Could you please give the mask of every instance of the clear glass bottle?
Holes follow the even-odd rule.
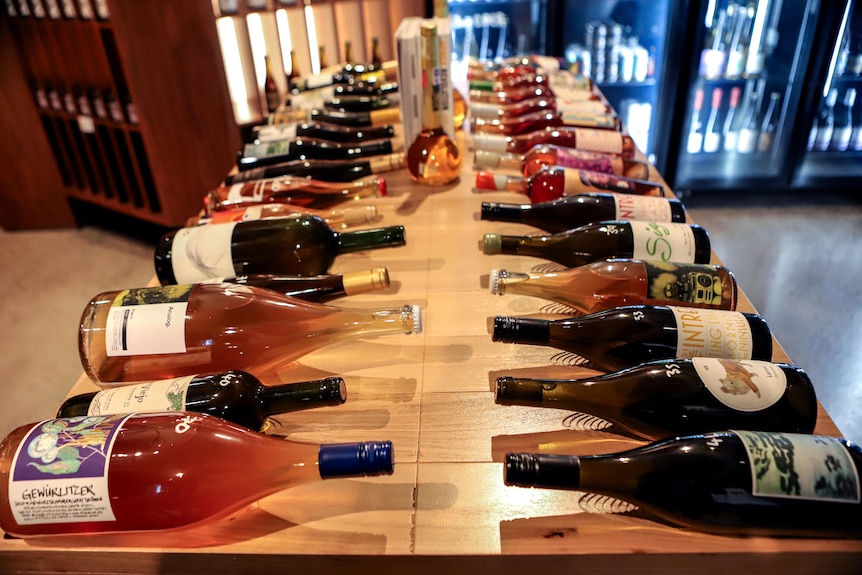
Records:
[[[740,86],[735,86],[730,89],[729,105],[724,119],[722,132],[723,136],[723,150],[729,152],[735,151],[738,139],[738,127],[735,122],[741,91]]]
[[[770,95],[770,100],[762,122],[758,137],[757,148],[758,152],[767,153],[771,151],[774,144],[774,140],[778,125],[781,109],[779,102],[781,96],[779,92],[772,92]]]
[[[351,182],[367,176],[403,169],[405,162],[405,155],[402,151],[390,154],[370,157],[358,160],[296,160],[278,164],[251,169],[226,176],[224,182],[226,186],[238,183],[288,176],[311,178],[331,182]]]
[[[834,109],[837,102],[838,92],[836,88],[830,90],[825,101],[825,105],[822,106],[811,133],[809,137],[809,149],[824,151],[828,150],[831,143],[835,120],[834,113]]]
[[[696,154],[701,153],[704,136],[704,125],[701,119],[702,108],[704,97],[704,92],[703,88],[698,88],[695,95],[695,99],[693,104],[692,115],[690,119],[689,130],[686,146],[687,153],[692,154]]]
[[[423,78],[424,76],[422,129],[407,149],[407,170],[413,180],[422,184],[437,186],[449,184],[458,179],[463,159],[461,152],[457,144],[443,128],[441,114],[442,104],[441,99],[448,96],[441,91],[440,82],[435,79],[439,73],[439,47],[436,23],[428,21],[422,23],[421,32]]]
[[[658,183],[628,178],[610,174],[560,166],[545,166],[528,177],[516,176],[493,172],[479,171],[476,176],[476,186],[478,190],[508,191],[526,195],[533,202],[543,202],[581,193],[608,191],[623,194],[650,196],[664,196],[664,187]]]
[[[489,119],[471,117],[471,131],[474,135],[482,133],[507,135],[511,136],[524,134],[533,131],[550,127],[583,127],[621,131],[621,124],[619,118],[615,116],[584,113],[566,113],[556,110],[547,110],[534,112],[511,118],[497,118]]]
[[[723,535],[850,538],[862,537],[859,476],[862,471],[862,448],[841,438],[813,435],[748,431],[721,431],[671,438],[623,452],[591,456],[521,453],[506,454],[504,481],[506,485],[584,491],[609,496],[637,505],[640,511],[664,524]]]
[[[546,166],[554,165],[616,175],[641,180],[649,180],[651,175],[649,163],[621,157],[617,155],[606,154],[550,144],[538,144],[522,154],[497,153],[480,150],[475,151],[474,168],[511,169],[519,171],[526,177],[530,177]]]
[[[551,127],[515,136],[507,136],[487,134],[476,134],[474,139],[475,149],[499,153],[506,153],[523,154],[537,144],[552,144],[584,150],[612,154],[626,158],[634,158],[636,151],[636,147],[630,135],[614,131],[588,128],[564,127],[556,128]]]
[[[343,229],[372,222],[377,219],[377,208],[373,205],[327,210],[318,210],[293,204],[263,203],[211,212],[189,218],[186,222],[186,227],[218,223],[249,221],[294,216],[300,214],[316,215],[322,219],[333,229]]]
[[[553,272],[514,272],[503,269],[491,270],[489,286],[491,293],[500,295],[511,294],[525,295],[547,299],[564,305],[581,314],[588,314],[620,306],[637,304],[672,305],[729,310],[736,310],[738,294],[737,282],[731,272],[725,266],[628,259],[612,259]]]
[[[760,361],[697,357],[657,360],[607,374],[579,379],[557,379],[501,377],[496,380],[495,400],[497,404],[530,406],[573,410],[600,417],[627,433],[651,441],[679,435],[734,429],[799,433],[812,433],[816,426],[818,407],[814,388],[807,374],[798,366]]]
[[[82,314],[78,339],[80,356],[87,375],[95,382],[107,383],[158,380],[216,371],[243,370],[258,376],[274,368],[286,365],[316,349],[346,340],[393,334],[421,333],[421,307],[409,305],[372,311],[357,311],[306,301],[254,286],[218,283],[130,289],[99,294],[90,301]]]
[[[265,496],[299,484],[333,478],[384,475],[393,473],[393,451],[391,441],[378,441],[324,445],[294,441],[265,435],[202,413],[163,413],[63,418],[17,427],[0,444],[0,490],[0,526],[7,535],[22,538],[50,535],[156,531],[172,532],[228,517]],[[82,501],[71,507],[63,497],[39,497],[38,491],[76,496]]]

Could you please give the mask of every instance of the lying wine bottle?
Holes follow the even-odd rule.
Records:
[[[631,305],[607,310],[576,318],[552,320],[498,316],[494,318],[493,341],[548,346],[571,352],[590,362],[594,368],[605,371],[615,371],[654,360],[699,357],[712,357],[769,361],[772,355],[772,335],[766,321],[758,315],[732,311],[666,306]]]
[[[737,428],[750,430],[813,433],[817,418],[817,401],[814,388],[807,374],[797,366],[762,361],[696,357],[689,359],[678,358],[649,362],[608,374],[580,379],[559,380],[532,378],[501,377],[497,379],[495,399],[498,404],[531,406],[574,410],[600,417],[639,437],[655,440],[671,436]]]
[[[96,416],[145,412],[178,411],[205,413],[257,431],[262,430],[270,416],[318,407],[340,405],[346,401],[346,387],[342,377],[329,377],[324,379],[268,386],[262,384],[258,378],[244,371],[233,370],[224,372],[145,382],[76,395],[65,400],[57,412],[57,417]]]
[[[722,431],[667,439],[634,449],[607,455],[581,456],[525,453],[506,454],[504,477],[505,485],[586,491],[627,501],[662,522],[693,530],[729,535],[854,538],[862,537],[862,531],[859,476],[862,471],[862,448],[837,437],[755,431]]]
[[[48,535],[177,530],[228,517],[257,500],[292,486],[330,478],[387,475],[393,473],[393,451],[391,441],[378,441],[324,445],[294,441],[265,435],[203,413],[140,413],[136,414],[55,419],[16,428],[0,444],[0,526],[8,535],[25,538]],[[58,493],[76,497],[75,505]]]
[[[339,183],[324,181],[296,176],[282,176],[275,178],[258,180],[219,187],[209,193],[205,199],[205,207],[207,212],[217,211],[266,203],[281,203],[315,209],[337,205],[356,199],[386,197],[387,191],[385,179],[379,177],[365,178],[349,182]]]
[[[352,231],[336,232],[319,217],[301,214],[292,217],[182,228],[164,235],[156,245],[154,257],[156,274],[162,285],[199,282],[214,278],[254,274],[316,275],[326,273],[338,255],[365,250],[405,245],[404,228],[399,226]]]
[[[337,274],[324,274],[313,276],[307,276],[260,274],[244,275],[231,278],[215,278],[204,283],[227,283],[252,286],[269,289],[289,296],[320,303],[327,302],[341,297],[386,289],[391,285],[387,268],[375,268],[370,270]]]
[[[513,236],[488,233],[484,235],[483,252],[488,255],[501,254],[533,256],[550,260],[572,268],[609,258],[651,259],[684,263],[709,263],[711,256],[711,244],[706,230],[698,225],[681,223],[633,222],[625,221],[606,221],[586,225],[564,232],[543,236]]]
[[[476,188],[480,190],[508,191],[525,195],[533,202],[542,202],[582,193],[595,192],[612,192],[624,194],[634,194],[648,196],[665,196],[664,188],[661,184],[649,181],[639,180],[604,173],[557,166],[546,166],[529,177],[510,175],[493,172],[478,171],[476,179]]]
[[[316,138],[299,137],[289,140],[282,140],[248,145],[238,153],[237,166],[238,170],[243,172],[267,166],[275,165],[297,160],[351,160],[391,154],[393,150],[391,139],[380,139],[367,141],[342,143]]]
[[[405,152],[397,152],[390,154],[370,157],[360,160],[295,160],[279,164],[252,169],[229,175],[225,178],[225,185],[233,184],[288,175],[292,176],[313,178],[331,182],[350,182],[366,176],[402,169],[405,165]]]
[[[156,380],[236,369],[246,371],[257,376],[288,364],[319,348],[339,342],[384,335],[420,333],[422,329],[422,309],[416,305],[367,311],[353,310],[306,301],[261,288],[229,284],[196,284],[164,287],[141,288],[101,293],[93,298],[83,310],[78,336],[79,353],[85,371],[91,379],[104,387],[109,383]]]

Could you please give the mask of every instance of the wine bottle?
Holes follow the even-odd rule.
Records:
[[[383,139],[350,143],[342,143],[316,138],[298,137],[291,140],[283,140],[246,146],[238,155],[237,168],[241,171],[303,159],[315,160],[317,159],[344,160],[389,154],[393,153],[392,139]]]
[[[652,197],[615,193],[585,193],[574,195],[568,195],[554,200],[527,204],[512,204],[492,202],[482,202],[480,216],[482,220],[524,223],[552,233],[561,232],[590,223],[611,220],[632,220],[662,222],[685,222],[686,214],[683,204],[678,199]]]
[[[393,449],[390,441],[321,445],[268,436],[206,414],[182,412],[63,418],[17,427],[0,444],[0,526],[10,536],[23,538],[48,535],[143,531],[178,530],[227,517],[266,496],[292,486],[323,479],[391,474],[393,470]]]
[[[737,152],[744,154],[751,154],[756,150],[760,126],[760,112],[765,86],[765,80],[760,80],[757,86],[750,95],[748,104],[745,111],[743,124],[740,130],[737,145]]]
[[[489,286],[491,293],[501,295],[509,293],[544,298],[567,306],[578,313],[588,314],[620,306],[637,304],[672,305],[728,310],[736,310],[738,291],[737,283],[731,272],[723,266],[704,264],[690,264],[621,258],[612,259],[558,271],[541,273],[536,272],[522,273],[501,269],[491,270]]]
[[[506,136],[486,134],[476,134],[474,140],[474,146],[476,150],[483,150],[491,152],[523,154],[537,144],[554,144],[584,150],[612,154],[626,158],[634,158],[636,148],[631,136],[610,130],[605,130],[588,128],[562,127],[560,128],[548,128],[516,136]]]
[[[727,54],[726,52],[727,48],[725,44],[725,28],[728,17],[729,6],[727,9],[719,11],[716,25],[711,30],[711,36],[709,40],[709,47],[703,50],[701,54],[699,73],[702,77],[712,80],[720,78],[724,72]]]
[[[552,320],[498,316],[494,318],[493,341],[511,343],[549,346],[570,352],[586,360],[598,370],[615,371],[653,360],[698,357],[712,357],[769,361],[772,355],[772,338],[770,330],[764,319],[757,315],[732,311],[670,306],[632,305],[604,310],[580,317]]]
[[[289,175],[275,178],[268,178],[218,187],[210,192],[205,199],[206,212],[211,212],[270,203],[290,204],[302,207],[319,209],[359,199],[368,198],[385,197],[387,192],[385,179],[378,177],[374,177],[343,183],[324,181]]]
[[[701,121],[701,113],[704,96],[704,89],[698,88],[695,95],[689,129],[686,147],[686,151],[690,154],[701,153],[704,135],[703,129],[704,125]]]
[[[741,92],[740,86],[735,86],[730,90],[729,106],[724,121],[722,130],[724,139],[723,146],[724,151],[735,151],[737,146],[738,138],[738,127],[734,122]]]
[[[498,92],[541,86],[548,86],[548,79],[547,75],[539,73],[533,70],[527,70],[522,68],[518,72],[516,68],[512,67],[506,72],[502,73],[498,72],[494,78],[484,78],[472,77],[468,79],[468,86],[469,90],[489,91]]]
[[[374,140],[381,140],[395,137],[395,131],[392,124],[387,124],[362,128],[343,126],[321,122],[301,122],[259,126],[253,132],[254,140],[244,147],[243,155],[252,156],[258,153],[254,145],[265,143],[284,141],[289,141],[299,137],[313,138],[344,143],[356,143]]]
[[[343,96],[335,97],[323,103],[323,109],[339,112],[367,112],[390,108],[392,104],[389,99],[375,95],[355,95],[351,96]],[[341,126],[346,128],[348,126]]]
[[[342,112],[334,110],[322,109],[315,109],[311,110],[308,117],[311,122],[324,122],[332,124],[359,128],[362,127],[370,127],[391,124],[400,123],[400,107],[390,107],[368,112],[356,112],[348,111]]]
[[[559,98],[537,97],[507,104],[500,104],[477,102],[470,102],[470,114],[472,118],[491,119],[511,119],[538,112],[555,110],[570,113],[593,114],[603,116],[615,116],[612,108],[607,104],[598,100],[561,101]]]
[[[610,174],[560,166],[545,166],[528,177],[516,176],[484,171],[477,172],[476,185],[477,190],[508,191],[526,195],[532,202],[545,202],[580,193],[607,191],[623,194],[658,196],[664,196],[664,188],[661,184],[648,181],[638,180]]]
[[[553,165],[605,173],[641,180],[648,180],[650,176],[650,168],[648,163],[613,155],[548,144],[538,144],[523,154],[495,153],[476,149],[473,167],[493,169],[497,168],[518,170],[527,178],[546,166]]]
[[[314,275],[326,273],[338,255],[365,250],[404,246],[404,226],[392,226],[381,228],[340,232],[336,232],[319,217],[305,214],[292,217],[181,228],[162,235],[155,249],[154,258],[156,273],[162,285],[198,282],[217,277],[231,277],[248,274],[273,274]]]
[[[544,379],[501,377],[496,380],[495,400],[497,404],[532,406],[573,410],[597,416],[632,434],[647,440],[656,440],[673,436],[731,429],[801,433],[813,433],[817,418],[817,401],[814,388],[807,374],[797,366],[762,361],[696,357],[689,359],[678,358],[649,362],[607,374],[581,379]]]
[[[778,103],[781,97],[779,92],[772,92],[770,95],[770,101],[768,105],[767,110],[762,121],[757,143],[757,150],[762,153],[767,153],[772,149],[777,128],[781,109]]]
[[[859,476],[862,471],[862,448],[841,438],[815,435],[752,431],[722,431],[671,438],[618,453],[588,456],[522,453],[506,454],[504,481],[506,485],[585,491],[617,498],[636,505],[659,522],[693,530],[726,535],[855,538],[861,537]]]
[[[437,26],[434,21],[425,21],[421,27],[422,65],[424,82],[422,95],[423,99],[422,128],[408,147],[406,166],[411,178],[418,183],[435,186],[446,185],[458,179],[463,159],[461,152],[457,144],[444,129],[441,112],[444,108],[443,99],[448,97],[445,89],[440,83],[440,58]]]
[[[391,285],[387,268],[374,268],[369,270],[336,274],[324,274],[313,276],[262,274],[243,275],[230,278],[215,278],[202,283],[228,283],[269,289],[285,295],[319,303],[328,302],[337,298],[386,289]]]
[[[273,113],[280,107],[281,101],[272,71],[271,63],[268,55],[264,55],[265,71],[264,87],[265,101],[268,113]]]
[[[147,412],[178,411],[206,413],[256,431],[264,430],[270,416],[319,407],[341,405],[346,401],[346,387],[343,379],[339,377],[269,386],[263,385],[257,377],[242,371],[232,370],[225,372],[138,383],[76,395],[64,400],[57,413],[57,418],[112,415]]]
[[[856,88],[848,88],[845,93],[841,109],[835,113],[835,122],[829,148],[836,151],[845,151],[849,149],[853,126],[852,113],[856,98]]]
[[[832,88],[827,96],[824,107],[822,106],[816,122],[809,137],[809,149],[824,151],[828,150],[834,129],[834,110],[837,100],[838,93],[836,88]]]
[[[550,111],[539,111],[512,118],[471,118],[471,133],[476,134],[484,133],[511,136],[515,136],[550,127],[556,128],[563,127],[582,127],[620,131],[621,125],[619,118],[615,116],[586,113],[566,112],[552,110]]]
[[[702,151],[706,153],[714,153],[720,148],[721,134],[718,119],[719,110],[722,104],[723,93],[721,88],[713,88],[710,111],[704,131]]]
[[[377,36],[372,36],[371,41],[371,63],[373,67],[378,68],[382,66],[383,62],[382,57],[380,52],[379,41]]]
[[[344,340],[399,333],[408,334],[421,332],[421,308],[410,305],[373,311],[355,311],[307,301],[252,286],[221,283],[142,288],[102,293],[91,300],[83,312],[79,332],[79,351],[86,373],[95,382],[130,382],[165,379],[201,373],[237,369],[247,371],[257,376],[273,368],[287,364],[316,349]]]
[[[264,203],[206,213],[189,218],[186,223],[186,227],[218,223],[249,221],[294,216],[300,214],[306,214],[315,215],[323,219],[332,229],[344,229],[374,221],[377,217],[377,209],[375,205],[328,210],[318,210],[292,204]]]
[[[285,176],[305,177],[319,179],[331,182],[345,182],[354,181],[365,176],[402,169],[405,164],[405,155],[402,151],[390,154],[370,157],[360,160],[297,160],[248,170],[229,175],[224,179],[226,185]]]
[[[539,97],[552,98],[556,97],[552,89],[546,86],[530,86],[522,88],[500,91],[470,90],[468,93],[471,106],[475,103],[484,103],[498,105],[505,105]],[[592,94],[591,97],[584,98],[584,100],[599,100],[598,95]]]
[[[488,233],[484,235],[483,251],[486,255],[501,254],[533,256],[553,261],[569,267],[579,266],[608,258],[654,259],[684,263],[709,263],[711,250],[709,237],[705,229],[695,224],[675,223],[608,221],[589,224],[556,234],[540,236],[517,236]]]
[[[754,6],[750,5],[747,7],[741,7],[741,11],[734,28],[727,55],[727,60],[724,75],[725,79],[735,80],[741,78],[744,70],[748,44],[750,40],[751,27],[754,15]]]

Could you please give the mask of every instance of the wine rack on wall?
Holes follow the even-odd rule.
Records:
[[[4,7],[0,46],[3,84],[16,93],[5,97],[13,106],[0,110],[0,126],[8,136],[0,145],[3,157],[12,159],[20,169],[11,171],[16,181],[2,187],[3,202],[14,207],[0,216],[0,224],[9,229],[73,225],[75,220],[65,201],[69,197],[165,226],[178,226],[200,208],[201,198],[229,172],[240,144],[220,53],[212,0],[149,0],[137,2],[118,0],[7,0]]]

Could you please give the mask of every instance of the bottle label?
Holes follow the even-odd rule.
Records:
[[[630,195],[637,193],[632,184],[625,179],[611,173],[601,172],[595,172],[570,168],[563,168],[564,186],[564,194],[571,195],[598,190],[614,192]]]
[[[185,335],[185,317],[192,285],[175,285],[152,288],[140,288],[121,291],[115,298],[109,311],[105,331],[106,352],[108,357],[168,353],[182,353],[186,352]]]
[[[231,277],[236,275],[232,257],[231,242],[236,223],[225,223],[189,228],[183,228],[177,231],[173,239],[171,251],[171,260],[175,279],[178,284],[194,283],[208,278],[222,276]]]
[[[614,131],[588,128],[575,128],[576,134],[577,148],[584,149],[603,153],[620,154],[623,152],[623,141],[620,133]]]
[[[562,167],[579,169],[610,174],[614,173],[613,166],[611,162],[611,158],[597,153],[573,149],[557,148],[557,155],[556,164]]]
[[[108,467],[115,439],[129,415],[115,415],[100,417],[82,417],[48,420],[33,427],[22,440],[17,449],[11,464],[8,489],[10,507],[15,521],[22,525],[82,522],[115,521],[108,488]]]
[[[237,222],[257,220],[262,219],[263,206],[259,205],[255,205],[244,208],[218,211],[214,212],[208,216],[208,222],[212,224],[231,222]]]
[[[717,305],[722,304],[722,283],[720,275],[716,269],[709,265],[703,264],[681,264],[674,262],[643,261],[647,277],[647,297],[654,300],[668,300],[694,304]]]
[[[721,403],[735,410],[746,412],[753,412],[765,409],[779,401],[784,394],[787,386],[786,373],[778,366],[770,362],[751,360],[739,360],[711,357],[695,357],[690,360],[702,382]]]
[[[607,114],[600,114],[570,110],[568,111],[562,111],[561,117],[564,124],[610,129],[615,129],[616,125],[615,118]]]
[[[671,261],[687,263],[694,263],[696,248],[694,234],[691,227],[687,224],[678,223],[646,222],[632,222],[630,226],[634,242],[632,259],[656,259],[667,262]]]
[[[621,220],[631,220],[661,222],[670,222],[672,218],[671,206],[669,202],[663,198],[635,195],[631,194],[619,193],[613,195],[615,204],[616,219]]]
[[[88,408],[88,416],[94,416],[138,412],[181,411],[185,410],[188,387],[195,376],[188,376],[169,380],[161,380],[102,390],[94,396]]]
[[[743,431],[733,431],[742,441],[750,462],[752,483],[752,493],[756,496],[776,497],[860,504],[860,485],[858,471],[846,448],[837,438],[799,434]]]
[[[753,346],[751,328],[742,312],[670,306],[676,320],[677,328],[677,357],[686,358],[704,357],[742,359],[751,359]]]

